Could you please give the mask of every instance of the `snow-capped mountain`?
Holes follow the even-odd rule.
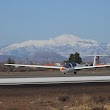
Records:
[[[27,56],[30,60],[32,58],[39,59],[41,55],[43,60],[46,59],[48,58],[46,57],[56,60],[57,58],[59,62],[59,58],[65,60],[64,59],[64,58],[69,56],[72,53],[78,52],[82,55],[99,54],[110,54],[110,44],[104,43],[99,43],[99,42],[94,40],[82,39],[76,36],[67,34],[63,34],[63,35],[53,38],[51,38],[47,40],[30,40],[25,42],[13,44],[0,49],[0,55],[9,55],[23,58],[27,58]],[[54,59],[52,56],[55,56]],[[49,55],[51,54],[51,58]],[[63,57],[61,58],[61,56],[65,56]],[[39,56],[38,54],[39,52]]]

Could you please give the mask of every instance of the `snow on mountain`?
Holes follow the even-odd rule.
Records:
[[[98,42],[94,40],[92,40],[80,39],[80,38],[73,35],[69,35],[63,34],[65,35],[62,35],[52,39],[52,38],[48,40],[31,40],[21,43],[19,43],[13,44],[1,49],[0,51],[0,55],[1,54],[5,52],[6,53],[13,50],[24,47],[28,47],[29,50],[29,46],[36,48],[40,48],[46,46],[46,47],[50,47],[51,48],[53,46],[57,47],[62,46],[79,46],[84,47],[89,46],[89,47],[93,46],[97,46],[98,44]]]
[[[50,53],[54,56],[56,53],[57,55],[52,59],[56,59],[55,60],[60,57],[60,59],[62,59],[61,56],[65,56],[62,58],[64,59],[64,57],[67,57],[72,53],[78,52],[82,55],[99,54],[110,54],[110,44],[104,43],[99,43],[99,42],[94,40],[82,39],[76,36],[67,34],[63,34],[63,35],[53,38],[51,38],[47,40],[31,40],[24,42],[20,43],[16,43],[5,47],[0,49],[0,55],[9,55],[21,57],[25,57],[23,58],[29,57],[29,60],[31,55],[31,57],[33,56],[37,58],[35,59],[39,58],[36,56],[42,55],[48,55],[42,60],[46,59],[46,57],[48,57]],[[58,55],[59,53],[59,57]],[[38,54],[39,52],[39,55]],[[43,59],[43,56],[42,57]]]
[[[10,51],[26,47],[27,48],[28,46],[28,50],[32,50],[31,51],[36,49],[37,48],[44,48],[44,47],[52,49],[52,48],[57,47],[65,47],[63,46],[72,47],[74,46],[79,47],[77,46],[84,47],[99,46],[99,43],[98,42],[93,40],[89,40],[81,39],[77,37],[72,35],[68,35],[64,34],[65,35],[62,35],[52,39],[52,38],[48,40],[32,40],[21,43],[19,43],[13,44],[1,49],[0,52],[0,54],[5,53],[9,53]]]

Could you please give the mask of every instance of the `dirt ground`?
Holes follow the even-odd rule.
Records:
[[[31,85],[13,86],[0,86],[0,110],[73,110],[69,108],[73,108],[71,107],[80,105],[85,102],[85,103],[89,102],[90,105],[91,103],[90,99],[91,100],[97,101],[98,104],[100,104],[102,100],[102,102],[110,101],[110,83],[88,83],[84,84],[66,84],[48,85]],[[75,110],[80,110],[78,109],[72,109]],[[99,110],[98,108],[97,110]]]

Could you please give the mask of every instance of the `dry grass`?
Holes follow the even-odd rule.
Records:
[[[1,102],[0,103],[0,110],[110,110],[110,101],[108,97],[98,96],[96,97],[89,95],[84,94],[82,95],[77,96],[73,95],[65,94],[63,95],[59,94],[61,95],[56,95],[52,97],[48,96],[29,96],[23,97],[25,96],[17,97],[19,96],[15,97],[16,96],[10,97],[6,97],[0,98]]]
[[[54,98],[56,97],[52,98],[48,98],[46,99],[45,97],[45,99],[42,97],[37,98],[33,100],[32,99],[27,100],[28,103],[25,106],[24,110],[110,110],[110,102],[107,97],[104,97],[105,100],[103,101],[104,102],[100,101],[99,100],[100,100],[100,97],[95,98],[96,100],[95,99],[94,101],[94,97],[92,97],[88,95],[85,94],[79,97],[78,96],[74,98],[75,97],[71,97],[66,95],[67,96],[61,96]],[[1,109],[4,110],[21,110],[21,108],[17,107],[19,108],[15,107],[8,107],[10,108]],[[62,100],[62,97],[63,99],[67,99],[66,100]],[[98,102],[97,103],[97,99],[98,101],[100,102]],[[61,100],[59,100],[60,98]]]

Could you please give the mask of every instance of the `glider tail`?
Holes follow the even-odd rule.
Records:
[[[93,66],[97,66],[95,65],[99,64],[99,56],[94,56],[94,59]]]

